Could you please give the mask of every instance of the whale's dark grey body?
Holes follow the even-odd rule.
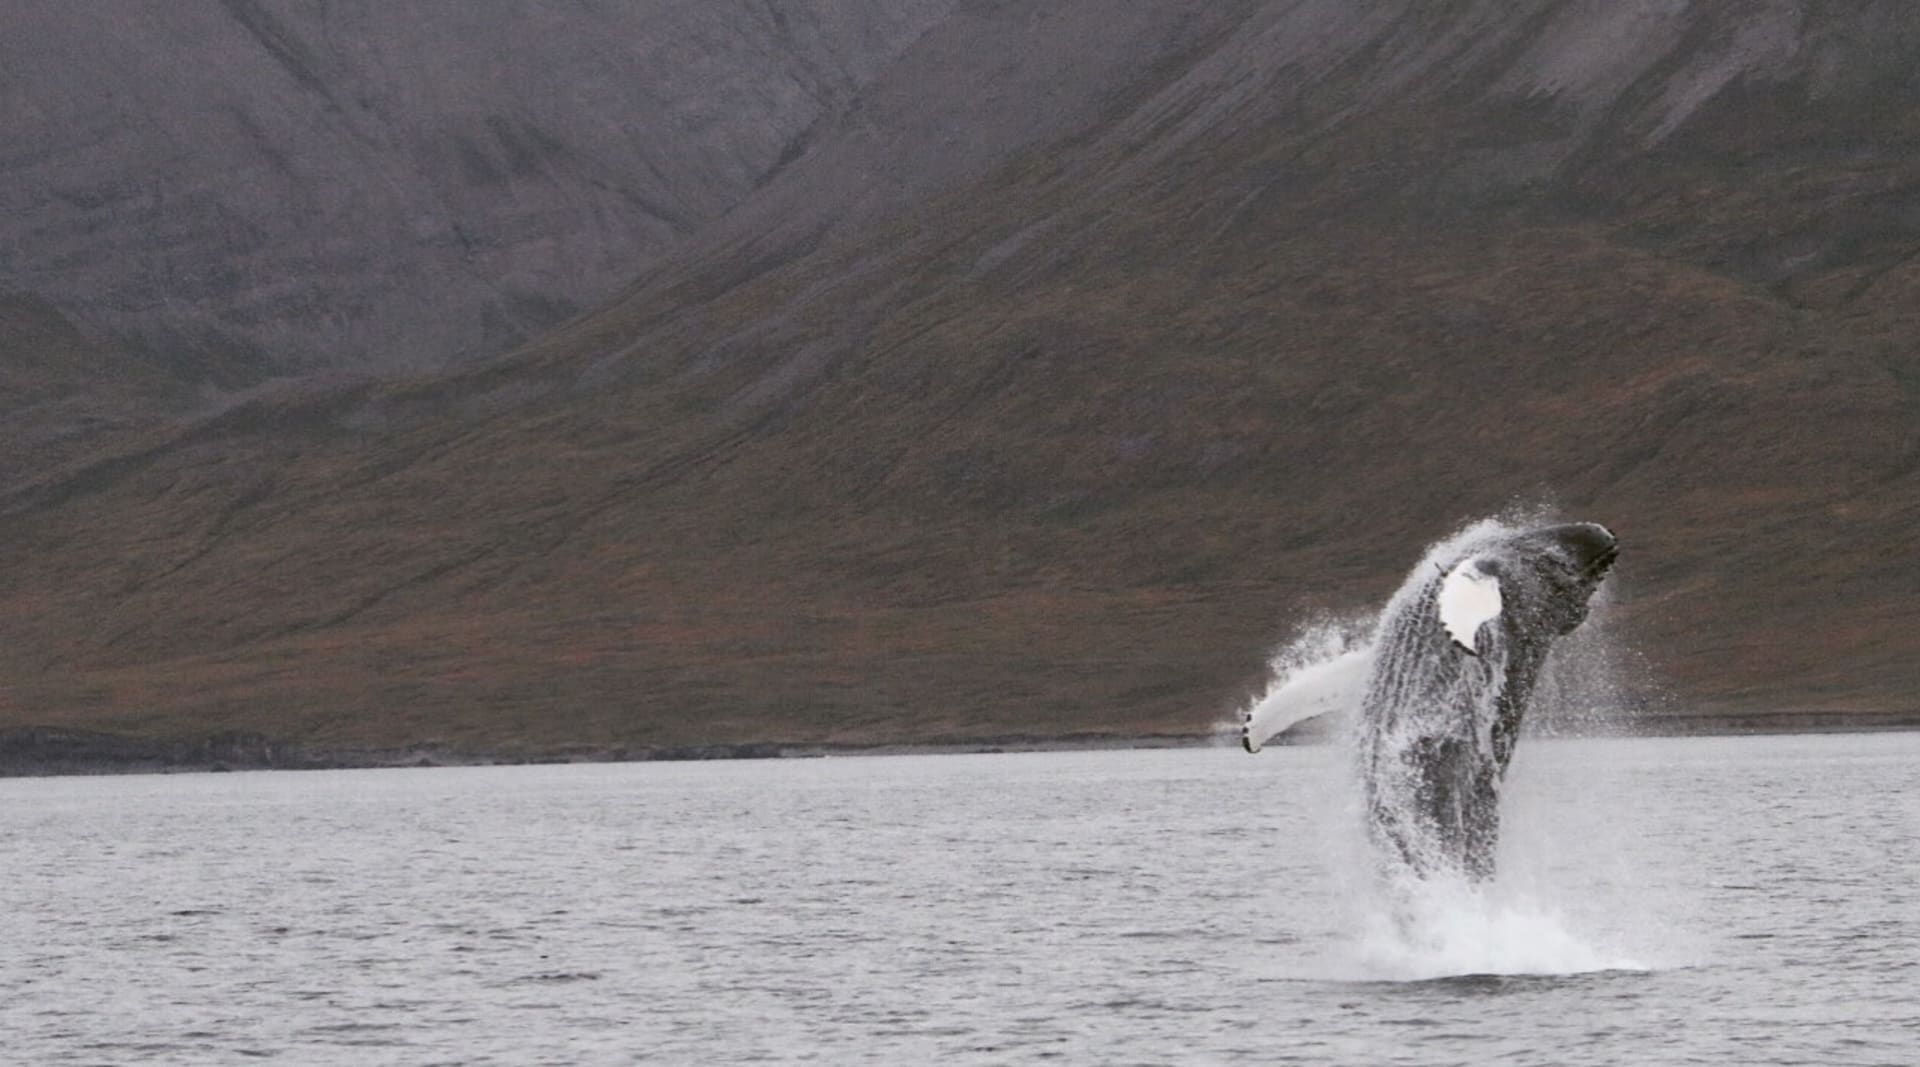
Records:
[[[1617,555],[1617,540],[1606,528],[1590,522],[1492,534],[1455,546],[1448,558],[1424,561],[1380,619],[1371,671],[1360,710],[1359,752],[1370,830],[1384,860],[1418,877],[1449,871],[1477,881],[1492,878],[1499,825],[1499,794],[1522,722],[1553,641],[1577,628],[1587,615],[1589,602]]]

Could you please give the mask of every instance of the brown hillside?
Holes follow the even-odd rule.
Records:
[[[328,744],[442,740],[490,750],[754,740],[860,741],[1204,730],[1257,680],[1267,650],[1312,615],[1377,605],[1426,543],[1467,519],[1520,506],[1608,522],[1623,536],[1617,623],[1683,712],[1754,716],[1814,712],[1830,725],[1910,715],[1920,674],[1920,569],[1913,566],[1920,275],[1920,95],[1913,37],[1879,5],[1682,5],[1281,3],[1210,8],[1085,2],[1044,17],[972,4],[907,51],[870,90],[892,109],[854,110],[753,200],[611,306],[490,367],[402,385],[292,386],[19,487],[7,500],[0,663],[13,682],[0,724],[47,723],[166,735],[238,729]],[[1040,70],[1086,71],[1054,92],[1069,129],[1013,124],[979,134],[989,166],[872,200],[837,176],[934,151],[949,123],[993,123],[997,107],[963,86],[1047,84]],[[1067,63],[1091,25],[1138,62]],[[954,86],[913,102],[912,84]]]

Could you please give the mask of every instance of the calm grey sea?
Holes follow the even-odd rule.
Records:
[[[884,1063],[1916,1064],[1920,1051],[1920,735],[1526,742],[1514,767],[1500,882],[1489,893],[1436,892],[1411,924],[1390,921],[1368,887],[1339,749],[1203,750],[0,781],[0,1059],[8,1063],[594,1064],[767,1062]]]

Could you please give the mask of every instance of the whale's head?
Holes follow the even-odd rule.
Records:
[[[1479,627],[1498,618],[1509,633],[1522,637],[1553,637],[1570,633],[1587,618],[1590,601],[1619,555],[1618,539],[1609,529],[1597,523],[1582,522],[1541,527],[1481,542],[1445,571],[1434,600],[1442,622],[1459,647],[1471,653],[1479,652]]]
[[[1539,630],[1558,636],[1571,632],[1586,619],[1590,601],[1619,555],[1618,539],[1608,528],[1596,523],[1582,522],[1549,526],[1528,531],[1512,538],[1506,552],[1524,593],[1522,609],[1531,617],[1528,621]]]

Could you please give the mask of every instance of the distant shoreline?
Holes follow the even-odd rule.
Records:
[[[575,745],[536,750],[477,750],[436,742],[390,747],[322,747],[274,741],[258,734],[226,733],[199,738],[149,738],[61,728],[29,727],[0,731],[0,778],[275,770],[363,769],[841,757],[1180,748],[1237,747],[1238,737],[1234,731],[1124,735],[1081,732],[1052,735],[1019,735],[927,741],[710,743],[669,746]],[[1672,737],[1899,732],[1920,730],[1920,711],[1873,714],[1800,712],[1753,714],[1643,715],[1614,729],[1549,729],[1544,737]],[[1292,747],[1326,743],[1327,732],[1310,730],[1272,740],[1267,747]]]

